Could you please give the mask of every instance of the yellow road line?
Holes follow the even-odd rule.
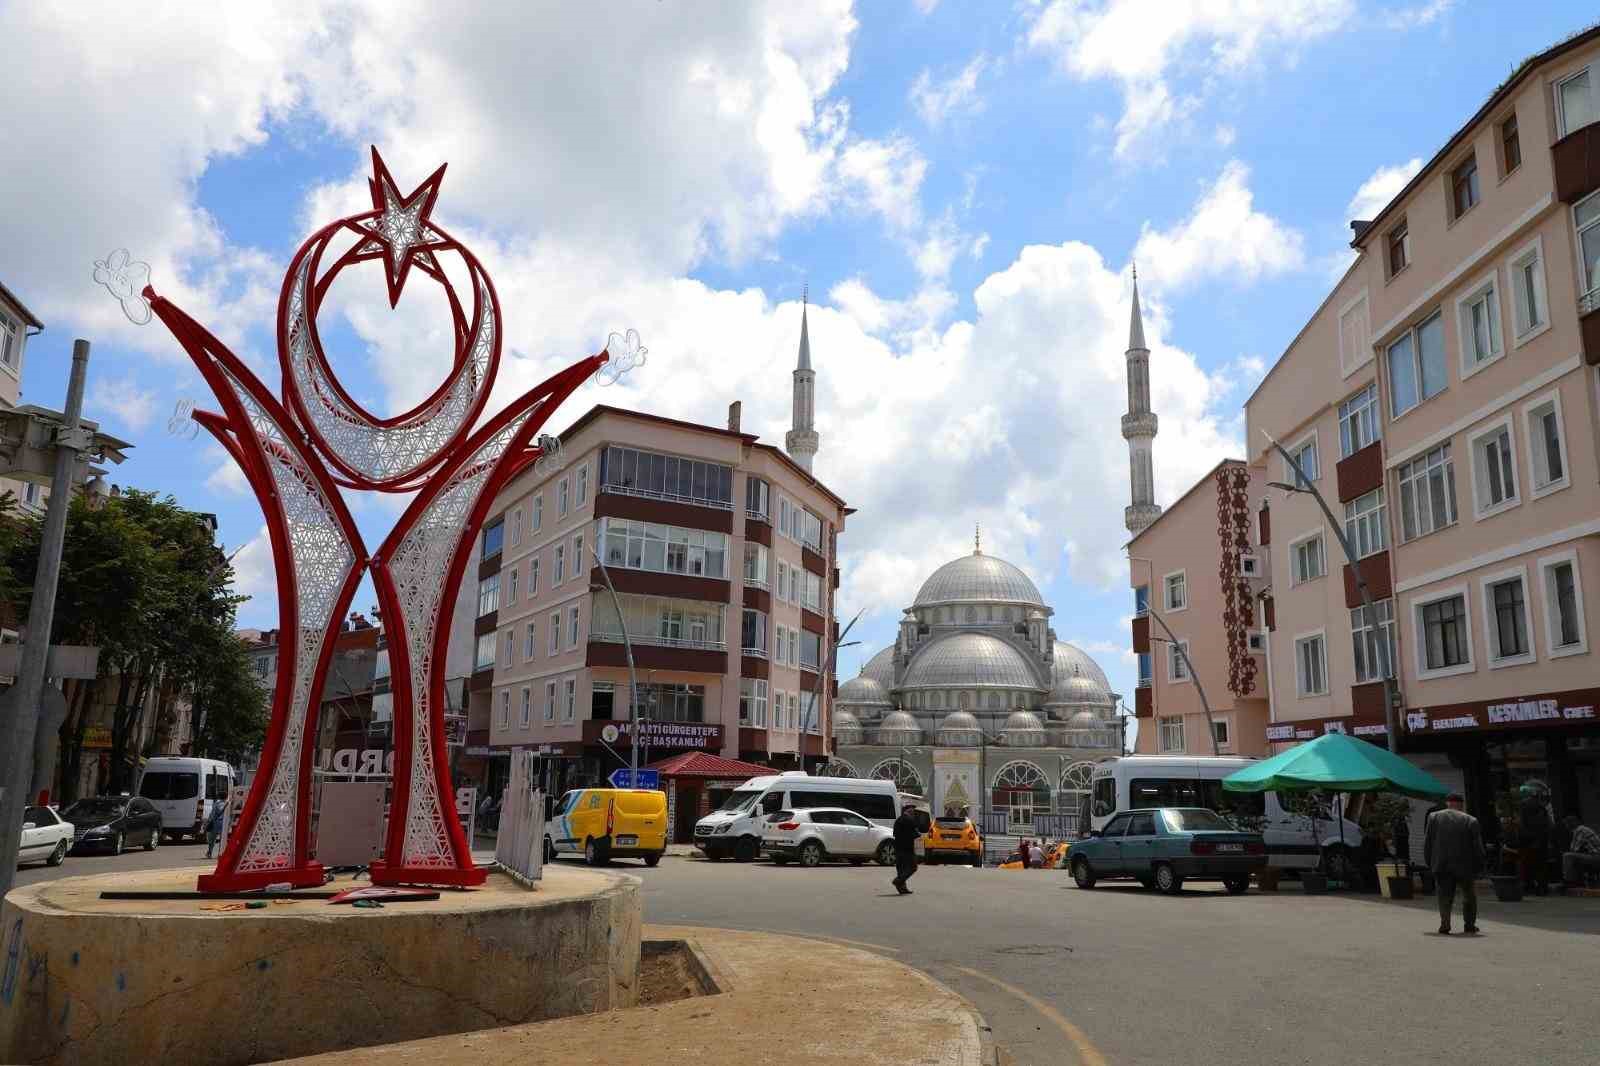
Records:
[[[990,975],[968,967],[954,966],[955,970],[990,983],[1020,999],[1058,1027],[1074,1045],[1079,1061],[1085,1066],[1107,1066],[1108,1061],[1080,1029],[1053,1007],[1025,991]]]

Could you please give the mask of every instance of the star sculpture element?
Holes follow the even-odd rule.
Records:
[[[442,165],[407,197],[400,196],[393,177],[374,146],[372,152],[374,175],[368,183],[377,217],[357,225],[382,246],[391,308],[396,306],[404,288],[410,267],[420,253],[449,247],[448,242],[435,235],[430,238],[431,226],[430,214],[437,199],[446,166]]]

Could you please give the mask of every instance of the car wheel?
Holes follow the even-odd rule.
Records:
[[[1236,895],[1243,894],[1248,890],[1249,884],[1249,876],[1239,877],[1225,878],[1223,882],[1226,891],[1230,894]]]
[[[1071,870],[1076,884],[1080,889],[1092,889],[1097,882],[1087,858],[1079,857],[1072,862]]]
[[[822,863],[824,856],[823,848],[819,842],[812,840],[803,844],[800,850],[800,863],[807,867],[814,867]]]
[[[148,851],[152,851],[158,846],[160,834],[158,830],[151,830],[148,834],[144,844],[144,850]]]
[[[57,845],[46,860],[46,866],[60,866],[64,861],[70,848],[70,841],[64,839],[59,841]]]
[[[1153,873],[1153,878],[1156,888],[1164,894],[1174,895],[1181,892],[1183,881],[1170,864],[1161,863],[1155,866]]]
[[[112,855],[122,855],[124,848],[124,834],[119,831],[113,839],[112,850]]]
[[[981,851],[974,854],[971,864],[974,868],[982,868],[984,864],[982,852]]]
[[[585,843],[584,855],[586,864],[592,867],[604,865],[605,859],[602,850],[594,839],[590,838]]]
[[[890,841],[884,841],[878,848],[875,854],[875,861],[881,866],[887,866],[894,865],[895,859],[894,844]]]
[[[656,867],[659,863],[664,853],[658,852],[644,856],[644,861],[646,866],[652,868]]]

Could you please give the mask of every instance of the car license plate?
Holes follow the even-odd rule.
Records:
[[[1217,847],[1219,852],[1233,853],[1242,852],[1245,847],[1241,844],[1221,844]]]
[[[637,846],[637,837],[634,835],[622,835],[617,838],[617,842],[619,846]]]

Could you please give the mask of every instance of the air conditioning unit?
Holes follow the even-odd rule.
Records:
[[[1249,651],[1253,653],[1265,653],[1266,650],[1267,638],[1265,631],[1256,630],[1258,631],[1251,631],[1247,636],[1247,643]]]
[[[1239,556],[1239,571],[1242,576],[1248,578],[1256,578],[1261,576],[1261,568],[1259,556],[1247,553]]]

